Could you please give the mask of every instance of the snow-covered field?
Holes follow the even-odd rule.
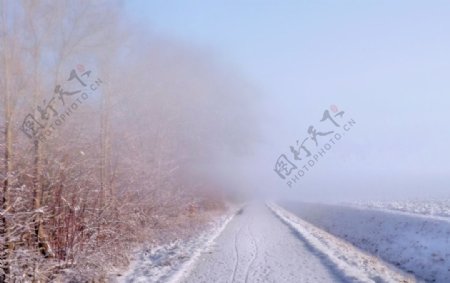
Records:
[[[239,282],[334,282],[439,282],[450,283],[450,219],[383,210],[331,205],[298,203],[269,204],[253,203],[236,213],[236,208],[216,221],[209,228],[197,237],[184,241],[180,240],[167,245],[154,247],[137,253],[136,258],[129,270],[116,279],[120,282],[220,283]]]
[[[442,200],[419,200],[397,201],[380,201],[358,202],[354,202],[346,204],[346,205],[358,207],[362,208],[366,208],[384,210],[391,210],[403,212],[408,213],[425,215],[443,217],[450,217],[450,199],[444,199]]]
[[[394,267],[382,261],[376,257],[363,252],[347,242],[334,236],[329,233],[318,228],[292,214],[281,207],[274,204],[269,204],[269,206],[280,219],[295,230],[313,249],[325,259],[330,262],[330,265],[337,269],[348,282],[416,282],[415,278],[402,272]]]
[[[414,278],[398,270],[394,267],[376,258],[365,253],[346,242],[300,219],[293,214],[274,204],[252,203],[232,215],[222,218],[209,230],[199,237],[186,242],[178,242],[141,252],[129,271],[118,278],[120,282],[158,282],[207,283],[262,282],[290,283],[311,282],[315,283],[364,282],[415,282]]]
[[[427,282],[439,282],[446,283],[450,282],[450,219],[445,219],[441,212],[437,218],[430,215],[437,215],[430,213],[412,214],[421,211],[432,211],[428,208],[420,209],[412,205],[408,206],[409,210],[405,213],[405,209],[400,212],[389,209],[385,206],[374,209],[318,204],[296,203],[284,203],[283,207],[312,224],[330,233],[347,241],[369,253],[391,263],[405,271]]]

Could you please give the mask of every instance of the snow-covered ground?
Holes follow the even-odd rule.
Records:
[[[345,205],[353,206],[363,208],[377,209],[384,210],[391,210],[404,212],[408,213],[425,215],[443,217],[450,217],[450,199],[444,199],[440,200],[415,200],[393,201],[378,201],[356,202],[346,203]]]
[[[274,204],[268,204],[270,208],[278,217],[295,231],[303,241],[307,242],[313,251],[320,256],[349,282],[416,282],[415,278],[400,271],[377,258],[361,251],[349,243],[330,234],[299,218],[281,207]]]
[[[414,279],[399,272],[392,267],[373,257],[369,256],[347,243],[301,220],[292,214],[273,204],[268,207],[263,204],[254,203],[249,205],[239,214],[234,217],[220,235],[215,239],[213,244],[208,246],[187,270],[183,270],[175,275],[173,282],[193,283],[250,282],[273,282],[280,283],[315,282],[414,282]]]
[[[253,282],[299,283],[304,282],[330,282],[334,283],[345,282],[417,282],[412,275],[408,275],[376,257],[362,251],[345,241],[303,220],[281,207],[274,204],[251,203],[238,211],[218,219],[210,229],[194,239],[187,241],[179,241],[140,252],[128,271],[116,280],[122,282],[220,283]]]
[[[386,210],[361,208],[331,205],[299,203],[284,203],[283,207],[310,223],[338,237],[342,238],[365,251],[381,258],[409,273],[428,282],[439,282],[446,283],[450,282],[450,219]]]
[[[191,272],[179,278],[179,282],[199,283],[262,282],[275,282],[279,283],[288,282],[344,282],[339,274],[335,273],[318,255],[311,251],[310,247],[295,234],[263,204],[248,205],[240,215],[235,216],[215,242],[197,261]]]
[[[155,246],[136,251],[134,255],[134,259],[126,272],[116,272],[120,274],[108,281],[123,283],[140,282],[144,283],[153,282],[166,282],[175,278],[181,274],[188,271],[190,267],[197,259],[201,251],[206,249],[211,243],[222,231],[233,217],[238,207],[231,206],[225,214],[211,222],[206,230],[195,237],[188,239],[179,239],[168,244]]]

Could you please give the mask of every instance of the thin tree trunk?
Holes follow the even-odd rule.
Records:
[[[109,127],[108,121],[109,119],[109,107],[110,102],[108,94],[108,89],[102,93],[101,116],[101,187],[102,199],[104,198],[107,192],[109,198],[113,197],[113,193],[112,186],[110,178],[110,150]]]
[[[4,240],[4,244],[1,252],[2,272],[1,281],[5,280],[9,273],[9,264],[8,259],[11,247],[9,240],[8,225],[5,214],[9,206],[9,200],[8,196],[10,183],[10,167],[11,165],[10,160],[12,153],[11,120],[11,110],[9,86],[9,67],[7,55],[7,32],[6,5],[6,1],[2,1],[2,8],[3,12],[2,17],[2,30],[4,35],[3,56],[3,65],[5,74],[4,77],[4,89],[3,93],[4,97],[4,118],[5,124],[4,137],[5,141],[4,162],[3,167],[4,165],[5,174],[2,186],[2,192],[1,203],[2,213],[0,217],[0,235]]]
[[[34,221],[34,235],[38,250],[46,257],[53,257],[54,255],[50,246],[43,222],[43,212],[38,210],[42,209],[43,193],[41,174],[41,163],[42,147],[39,139],[35,137],[34,142],[33,151],[34,155],[33,168],[33,194],[34,202],[33,207],[36,214]],[[38,45],[36,35],[35,37],[35,46],[33,54],[34,58],[33,88],[34,92],[33,98],[34,104],[34,109],[36,109],[38,104],[42,101],[40,94],[40,85],[38,75],[38,69],[40,58],[40,48]]]

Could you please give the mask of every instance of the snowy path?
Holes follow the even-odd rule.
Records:
[[[216,240],[214,246],[207,252],[201,255],[196,264],[185,278],[180,281],[196,283],[205,282],[211,283],[254,282],[337,282],[344,282],[341,278],[326,265],[323,260],[311,251],[308,244],[304,242],[285,224],[270,211],[265,205],[257,204],[246,207],[242,214],[237,215],[227,226],[220,236]]]

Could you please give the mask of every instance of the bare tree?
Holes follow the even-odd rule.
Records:
[[[5,0],[3,0],[1,8],[2,12],[2,35],[3,39],[2,46],[2,62],[4,73],[2,82],[3,104],[4,126],[3,126],[5,147],[4,145],[3,169],[4,173],[3,172],[2,192],[0,201],[2,210],[0,218],[0,237],[2,238],[3,246],[0,257],[2,272],[1,277],[4,281],[9,272],[8,258],[9,250],[8,225],[5,214],[9,206],[8,190],[9,190],[9,177],[11,169],[10,162],[10,157],[12,153],[12,149],[11,144],[12,144],[11,133],[11,108],[9,88],[8,84],[10,80],[9,73],[9,68],[7,44],[7,22],[6,9],[7,9]]]
[[[107,2],[71,1],[14,1],[2,0],[1,29],[1,117],[3,131],[0,143],[2,178],[0,232],[2,240],[1,266],[6,279],[25,278],[37,281],[47,281],[66,276],[63,272],[69,269],[74,280],[85,281],[98,279],[115,265],[126,264],[129,248],[146,240],[165,238],[160,229],[175,237],[185,219],[194,222],[198,207],[208,208],[221,207],[211,188],[218,187],[212,171],[204,168],[213,167],[218,152],[239,148],[248,140],[249,134],[241,128],[252,122],[247,114],[249,107],[239,110],[237,104],[248,106],[250,90],[241,87],[239,78],[232,78],[201,51],[184,46],[176,41],[141,32],[132,35],[133,27],[122,26],[118,12],[120,6]],[[79,105],[77,111],[67,115],[63,125],[55,129],[51,119],[53,112],[45,111],[50,99],[56,97],[55,120],[67,111],[55,92],[56,85],[63,85],[77,65],[84,65],[94,80],[102,80],[98,91],[89,93],[89,98]],[[45,138],[29,139],[20,129],[28,113],[38,119],[44,117],[41,131]],[[67,104],[72,101],[67,95]]]

